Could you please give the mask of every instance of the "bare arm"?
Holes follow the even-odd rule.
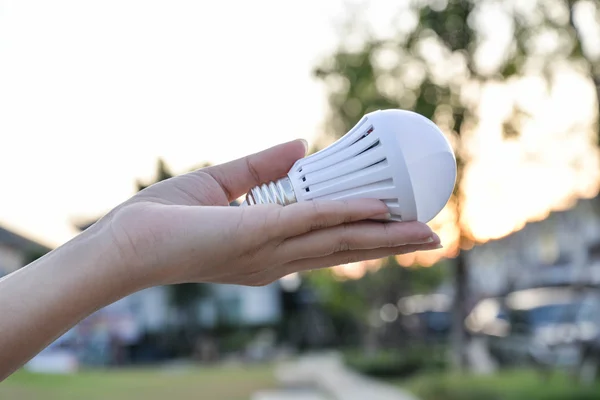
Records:
[[[382,202],[372,199],[302,203],[288,206],[266,205],[247,207],[227,207],[230,202],[257,184],[284,176],[294,162],[304,154],[305,148],[300,142],[292,142],[226,164],[197,171],[158,183],[140,192],[76,238],[28,266],[0,280],[0,379],[4,379],[59,336],[89,314],[131,293],[149,286],[189,282],[229,283],[253,286],[268,284],[290,273],[435,248],[439,247],[439,239],[428,226],[417,222],[385,223],[368,221],[374,218],[384,218],[388,208]]]
[[[101,232],[90,231],[82,234],[77,238],[25,267],[3,278],[0,283],[0,381],[6,377],[79,321],[96,310],[139,289],[142,280],[127,273],[127,269],[123,268],[115,256],[114,246],[106,242],[106,236]]]

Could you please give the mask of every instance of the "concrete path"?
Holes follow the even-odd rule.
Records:
[[[306,390],[300,391],[284,389],[279,390],[267,390],[258,392],[254,394],[251,398],[251,400],[331,400],[331,398],[325,396],[316,390]]]
[[[354,372],[346,368],[340,356],[332,352],[332,354],[307,355],[298,360],[280,365],[276,372],[276,376],[281,385],[285,387],[311,387],[317,390],[311,393],[304,393],[305,397],[301,397],[302,393],[292,391],[288,392],[284,391],[277,393],[265,393],[259,394],[251,400],[366,400],[418,400],[414,396],[396,387],[379,382]]]
[[[472,373],[476,374],[487,375],[492,374],[497,371],[498,365],[491,356],[484,340],[480,338],[473,338],[467,346],[467,355],[470,367]]]

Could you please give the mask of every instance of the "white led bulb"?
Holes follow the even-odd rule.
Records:
[[[288,204],[314,200],[337,200],[357,198],[374,198],[382,200],[388,207],[392,220],[428,222],[436,216],[446,204],[454,189],[457,171],[455,155],[446,137],[432,121],[414,112],[392,109],[368,113],[345,135],[327,148],[297,161],[285,178],[256,187],[247,194],[244,205],[268,203]]]

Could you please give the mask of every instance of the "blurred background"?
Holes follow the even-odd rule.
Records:
[[[368,111],[390,108],[411,109],[435,121],[451,140],[460,170],[455,193],[445,209],[430,224],[442,239],[443,249],[289,276],[265,287],[194,284],[150,288],[121,300],[86,318],[0,386],[0,397],[10,399],[148,398],[263,399],[600,399],[600,121],[600,2],[596,0],[447,0],[254,2],[65,1],[0,1],[0,276],[11,273],[85,230],[110,209],[149,184],[204,166],[226,161],[289,140],[304,136],[315,152],[342,136]]]

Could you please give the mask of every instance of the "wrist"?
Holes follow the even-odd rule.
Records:
[[[99,221],[68,243],[65,246],[75,253],[76,257],[86,257],[90,262],[83,266],[87,273],[96,278],[99,287],[104,287],[112,297],[117,299],[154,285],[152,277],[144,273],[144,269],[131,264],[128,258],[124,256],[121,246],[115,240],[108,223]]]

